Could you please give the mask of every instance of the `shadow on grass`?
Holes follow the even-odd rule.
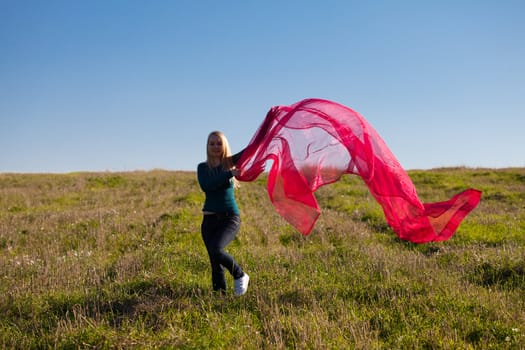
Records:
[[[478,265],[474,266],[467,276],[469,282],[485,287],[494,287],[504,289],[520,289],[525,291],[525,261],[515,262],[516,263],[507,262],[503,263],[493,262],[484,262]]]
[[[195,298],[203,296],[204,292],[199,288],[173,282],[168,282],[161,280],[137,280],[121,284],[117,284],[103,290],[96,290],[83,294],[54,294],[44,298],[44,306],[40,316],[56,321],[66,319],[73,320],[79,316],[96,320],[105,320],[113,327],[120,327],[124,321],[139,319],[153,329],[162,327],[159,323],[159,315],[165,310],[171,308],[179,310],[192,308]]]

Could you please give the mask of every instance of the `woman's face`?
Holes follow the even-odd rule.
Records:
[[[220,137],[216,135],[211,135],[208,140],[208,152],[210,156],[219,158],[222,157],[223,151],[223,145],[222,141]]]

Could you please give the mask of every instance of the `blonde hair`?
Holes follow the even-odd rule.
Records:
[[[224,134],[220,131],[212,131],[208,136],[206,146],[207,162],[209,169],[213,168],[214,164],[212,164],[211,155],[210,157],[209,149],[208,145],[211,137],[216,135],[221,140],[222,146],[222,152],[220,162],[224,170],[231,170],[234,166],[231,156],[232,156],[231,151],[228,140]],[[233,177],[234,185],[235,187],[239,187],[239,183],[235,177]]]
[[[224,170],[230,170],[233,166],[231,159],[231,151],[226,136],[222,132],[218,131],[212,131],[208,136],[206,145],[207,157],[207,162],[210,168],[212,168],[214,164],[212,164],[212,157],[210,156],[209,149],[208,145],[212,136],[217,136],[221,140],[222,148],[222,152],[220,162]]]

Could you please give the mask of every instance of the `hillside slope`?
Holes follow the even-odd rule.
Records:
[[[242,214],[242,227],[237,239],[228,248],[252,277],[248,293],[240,298],[212,293],[207,256],[200,235],[202,195],[193,172],[160,171],[116,173],[34,174],[0,174],[0,348],[227,348],[314,348],[400,349],[415,348],[450,349],[525,348],[525,169],[482,169],[448,168],[409,172],[423,202],[443,201],[464,188],[473,187],[483,191],[482,203],[466,218],[450,241],[420,245],[400,241],[385,222],[381,210],[357,176],[345,176],[341,181],[321,188],[316,195],[323,213],[310,236],[302,236],[277,215],[267,197],[264,178],[241,185],[236,194]]]

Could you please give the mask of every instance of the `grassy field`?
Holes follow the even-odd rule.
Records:
[[[278,216],[268,200],[263,179],[244,184],[236,193],[243,220],[241,232],[228,248],[251,277],[249,292],[241,298],[233,296],[231,276],[227,296],[212,293],[207,254],[200,236],[201,207],[203,199],[193,172],[172,172],[162,171],[115,173],[31,174],[0,174],[0,348],[40,349],[169,348],[194,349],[212,348],[283,349],[525,349],[525,169],[479,169],[451,168],[409,172],[423,202],[443,201],[469,186],[483,191],[482,203],[467,217],[450,241],[420,245],[400,241],[385,223],[381,210],[357,176],[345,176],[340,182],[321,188],[316,194],[323,212],[313,232],[304,238]]]

